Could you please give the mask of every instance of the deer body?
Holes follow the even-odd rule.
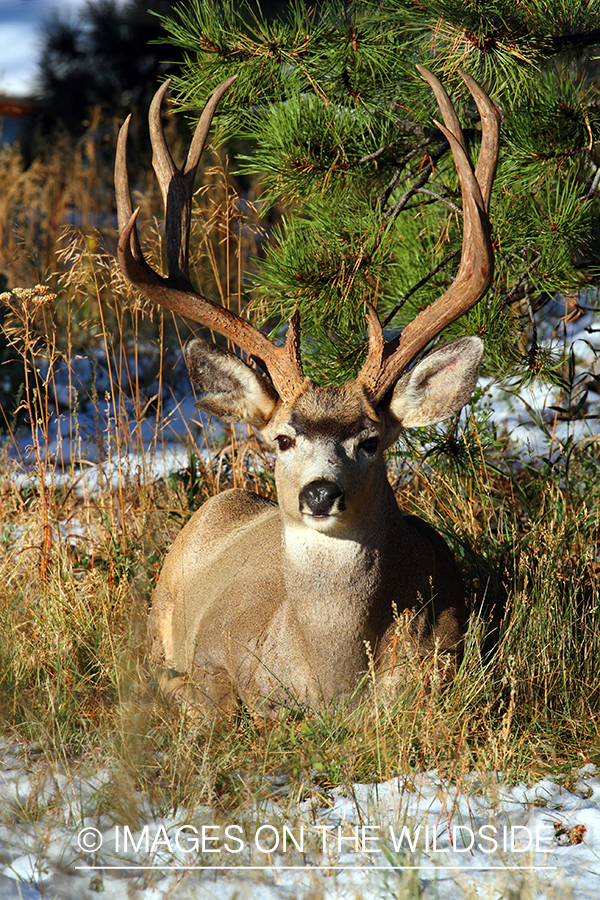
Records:
[[[208,501],[179,534],[166,561],[155,593],[149,626],[153,654],[160,665],[191,674],[196,690],[185,697],[189,702],[231,713],[239,700],[255,712],[275,713],[285,704],[317,709],[349,696],[368,667],[367,641],[382,670],[392,663],[392,642],[398,623],[394,609],[410,617],[414,644],[421,654],[433,654],[436,636],[440,653],[455,655],[460,651],[465,619],[460,577],[451,554],[436,533],[422,522],[399,514],[395,539],[382,549],[347,541],[340,551],[335,538],[318,539],[308,543],[301,558],[286,555],[286,543],[278,507],[249,492],[230,490]],[[437,626],[434,634],[432,608],[422,601],[435,593]],[[208,537],[217,527],[222,529],[212,544]],[[397,674],[404,671],[394,653]],[[281,557],[274,553],[281,543]]]
[[[160,120],[161,87],[150,109],[150,128],[155,156],[153,162],[165,201],[168,279],[153,271],[142,256],[129,194],[125,156],[127,125],[122,129],[115,167],[120,230],[119,257],[123,273],[153,300],[217,331],[263,362],[268,378],[230,352],[201,340],[192,341],[185,352],[188,369],[201,394],[198,406],[223,420],[249,423],[276,453],[275,476],[279,505],[246,491],[230,490],[209,500],[188,522],[169,551],[154,595],[149,627],[153,656],[171,672],[161,680],[165,693],[203,711],[231,713],[240,701],[261,715],[276,715],[283,703],[317,709],[349,698],[373,659],[376,671],[401,679],[407,654],[425,657],[438,653],[451,662],[460,656],[465,624],[463,586],[455,563],[443,539],[421,519],[401,514],[386,474],[384,453],[406,428],[439,422],[461,409],[473,393],[484,345],[477,337],[467,337],[442,346],[409,367],[429,341],[483,297],[492,279],[493,265],[488,209],[498,150],[498,118],[494,107],[473,78],[461,73],[478,106],[482,122],[482,142],[476,169],[469,162],[457,117],[443,88],[432,74],[418,67],[434,91],[446,125],[438,126],[451,147],[461,186],[464,217],[462,258],[455,280],[445,293],[416,317],[395,340],[386,343],[375,308],[366,305],[369,336],[368,356],[357,378],[339,387],[316,385],[302,372],[298,315],[293,315],[284,347],[275,346],[253,325],[195,292],[188,279],[187,244],[194,175],[216,105],[234,78],[216,89],[203,113],[186,162],[177,170],[166,146]]]
[[[409,643],[421,655],[439,654],[455,656],[460,652],[465,616],[461,579],[449,550],[437,533],[418,518],[402,516],[387,478],[383,452],[400,429],[367,401],[358,391],[320,388],[309,383],[291,404],[278,404],[262,435],[273,444],[283,437],[292,445],[278,452],[275,473],[280,506],[246,491],[230,490],[209,500],[184,527],[167,556],[153,602],[150,625],[153,654],[160,664],[191,675],[195,690],[186,700],[229,711],[240,701],[256,711],[274,713],[284,703],[318,708],[349,696],[368,669],[370,651],[381,671],[395,667],[400,675],[400,646],[391,651],[395,633],[403,620],[408,626]],[[192,376],[199,380],[198,357],[211,353],[210,345],[192,344],[187,358]],[[476,368],[479,357],[479,341],[458,346]],[[247,368],[247,380],[258,382],[260,377]],[[243,363],[233,357],[228,362],[242,369]],[[166,692],[180,686],[176,678]]]

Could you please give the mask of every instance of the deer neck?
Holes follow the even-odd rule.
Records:
[[[322,533],[302,523],[282,515],[283,566],[288,614],[300,628],[307,645],[315,654],[330,656],[334,645],[337,653],[343,648],[348,669],[364,668],[365,654],[365,640],[375,640],[374,624],[384,603],[389,608],[393,589],[393,573],[404,528],[403,519],[384,471],[383,477],[361,520],[349,531],[341,535]],[[338,671],[345,666],[338,656]]]

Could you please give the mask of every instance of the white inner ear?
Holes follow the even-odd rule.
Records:
[[[242,420],[259,427],[264,426],[270,418],[276,405],[277,399],[269,385],[252,369],[236,357],[222,359],[223,369],[242,385],[242,391],[215,392],[211,398],[216,402],[226,402],[228,407],[235,410],[235,414]]]
[[[189,343],[186,352],[186,362],[190,376],[203,394],[196,406],[226,421],[245,422],[259,429],[264,428],[272,416],[278,401],[278,394],[269,383],[245,363],[233,354],[201,339],[197,339]]]
[[[404,428],[426,426],[444,420],[460,410],[469,400],[476,385],[478,369],[484,350],[483,343],[478,337],[467,337],[452,342],[432,352],[401,378],[394,389],[389,409],[391,416]]]

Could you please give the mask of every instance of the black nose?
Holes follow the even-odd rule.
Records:
[[[336,501],[338,501],[338,509],[344,509],[344,493],[341,487],[333,482],[322,479],[311,482],[300,492],[299,499],[300,511],[302,512],[308,509],[313,516],[325,516],[330,514]]]

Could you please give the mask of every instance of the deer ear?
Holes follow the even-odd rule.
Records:
[[[278,402],[278,395],[270,383],[232,353],[206,341],[199,339],[194,339],[187,345],[185,354],[188,371],[191,378],[203,394],[196,405],[201,409],[226,421],[241,422],[247,423],[260,430],[268,423]]]
[[[395,386],[389,406],[389,412],[393,420],[404,428],[430,425],[442,421],[461,409],[471,397],[476,384],[479,365],[483,356],[484,344],[478,337],[465,337],[447,344],[429,354],[411,370],[401,377]]]

